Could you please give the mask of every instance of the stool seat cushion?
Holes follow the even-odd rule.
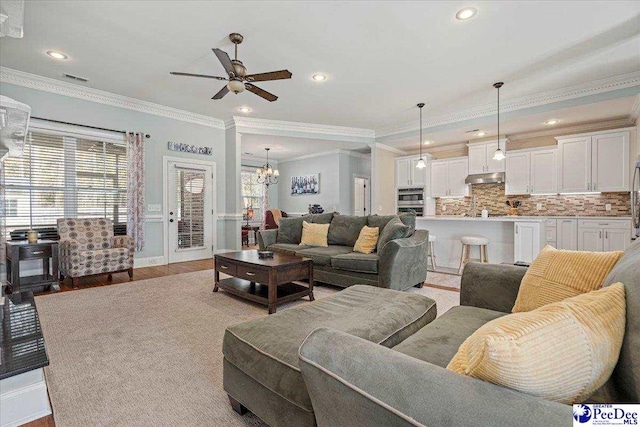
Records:
[[[435,235],[429,234],[428,238],[428,242],[434,242],[438,239],[437,238]]]
[[[460,240],[462,244],[469,245],[488,245],[489,243],[489,239],[483,236],[475,235],[469,235],[465,236],[462,236]]]

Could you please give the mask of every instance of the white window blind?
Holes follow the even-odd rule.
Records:
[[[122,143],[83,138],[77,134],[64,135],[59,132],[53,133],[33,131],[28,133],[23,156],[5,159],[4,191],[7,203],[7,232],[22,228],[35,228],[56,225],[57,218],[70,217],[104,217],[112,219],[115,224],[126,224],[126,197],[127,177],[126,146]]]
[[[243,214],[246,220],[247,209],[253,209],[254,213],[252,221],[257,222],[262,222],[262,204],[264,196],[264,185],[257,182],[257,174],[255,173],[255,169],[249,170],[244,168],[241,172],[241,185],[243,205]]]
[[[175,202],[177,207],[176,218],[178,223],[177,244],[177,249],[187,249],[204,247],[204,225],[205,219],[204,214],[205,192],[205,171],[188,169],[176,168],[175,178],[176,198]]]

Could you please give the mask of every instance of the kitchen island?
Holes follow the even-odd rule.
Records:
[[[517,261],[530,262],[544,246],[546,239],[546,217],[491,216],[487,218],[463,216],[438,215],[432,216],[416,217],[416,228],[427,230],[438,239],[434,242],[437,266],[458,269],[460,261],[462,247],[460,239],[463,235],[480,235],[489,238],[488,252],[489,263],[513,263]],[[479,247],[472,247],[471,258],[479,258]]]

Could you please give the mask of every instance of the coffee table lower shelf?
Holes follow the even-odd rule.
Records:
[[[217,287],[237,296],[268,306],[269,306],[268,293],[268,285],[249,281],[244,279],[234,277],[230,277],[216,282]],[[290,282],[290,283],[281,284],[277,286],[277,305],[296,300],[306,296],[312,296],[312,291],[309,287]]]

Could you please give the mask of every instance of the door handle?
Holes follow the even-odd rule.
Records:
[[[170,223],[174,222],[174,219],[169,219],[169,222],[172,222]]]

